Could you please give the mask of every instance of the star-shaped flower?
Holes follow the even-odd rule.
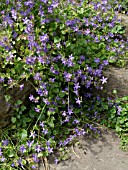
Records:
[[[103,84],[107,83],[107,79],[109,78],[105,78],[103,75],[102,79],[100,79],[102,83]]]

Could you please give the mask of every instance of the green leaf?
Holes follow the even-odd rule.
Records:
[[[104,43],[100,43],[99,46],[99,48],[105,48],[105,44]]]
[[[46,152],[43,152],[43,156],[46,157],[49,155],[48,151],[44,151]]]
[[[58,64],[54,64],[54,68],[55,70],[59,70]]]
[[[21,111],[22,111],[26,110],[26,106],[21,106]]]
[[[60,32],[63,34],[64,36],[67,32],[67,30],[64,30]]]
[[[128,100],[128,96],[124,96],[123,98],[122,96],[122,101],[127,101]]]
[[[52,87],[50,88],[59,87],[60,87],[60,84],[57,82],[56,82],[50,86]]]
[[[48,125],[52,128],[54,128],[54,123],[52,122],[48,122]]]
[[[57,129],[56,131],[55,129],[53,132],[53,135],[57,135],[58,133]]]
[[[65,93],[64,92],[60,92],[59,95],[59,97],[63,98],[65,95]]]
[[[118,126],[116,126],[116,130],[117,132],[121,132],[121,128]]]
[[[71,41],[66,41],[66,47],[69,47],[71,45],[70,42]]]
[[[63,24],[62,24],[60,25],[60,29],[62,29],[66,26]]]
[[[75,108],[74,113],[80,113],[81,110],[80,109],[76,109]]]
[[[17,73],[15,71],[15,69],[11,69],[11,73],[13,74]]]
[[[14,154],[15,156],[13,149],[12,151],[11,149],[7,151],[8,158],[9,157],[14,157]]]
[[[17,103],[19,105],[23,103],[21,100],[17,100],[16,104]]]
[[[5,99],[7,103],[11,98],[11,96],[7,95],[5,95]]]
[[[23,139],[27,137],[27,130],[23,129],[22,128],[21,137]]]
[[[55,88],[52,90],[56,93],[59,93],[59,88]]]
[[[61,40],[58,36],[56,37],[54,37],[54,43],[59,43]]]
[[[47,116],[49,116],[53,113],[51,111],[47,111]]]
[[[18,126],[14,125],[10,127],[12,128],[10,129],[14,129],[13,130],[18,128],[16,127]]]
[[[22,164],[25,165],[26,164],[26,160],[24,159],[22,159]]]
[[[128,111],[128,104],[127,102],[125,106],[126,108]]]
[[[108,110],[108,105],[103,105],[103,108],[106,110]]]
[[[114,117],[115,119],[115,114],[114,113],[112,114],[111,115],[112,120]]]
[[[125,120],[123,119],[119,120],[120,125],[121,124],[124,124]]]
[[[16,118],[14,117],[12,117],[11,120],[12,123],[15,123],[16,122]]]
[[[70,132],[68,129],[64,129],[64,133],[68,135]]]
[[[32,119],[33,118],[36,116],[34,111],[29,111],[29,115]]]
[[[113,94],[117,94],[117,90],[113,90],[112,94],[113,92]]]
[[[110,59],[109,62],[110,63],[115,63],[115,60],[113,59],[114,60]]]
[[[49,45],[48,43],[47,48],[50,49],[51,47],[50,43]]]
[[[51,120],[54,121],[55,119],[55,117],[53,116],[51,116]],[[53,112],[52,111],[52,113],[53,113]]]
[[[77,10],[79,14],[83,14],[84,12],[84,8],[81,8]]]
[[[21,116],[20,115],[19,113],[17,116],[17,117],[19,120]]]
[[[39,154],[38,152],[38,157],[43,157],[45,155],[43,154],[45,153],[41,152]]]
[[[29,117],[25,118],[25,122],[30,122],[31,120],[31,118],[27,118]]]

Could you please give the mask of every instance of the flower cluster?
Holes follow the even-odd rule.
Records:
[[[12,1],[6,0],[2,7],[0,13],[3,30],[1,34],[3,38],[0,42],[0,49],[2,53],[0,69],[0,83],[4,84],[5,88],[16,86],[20,87],[21,92],[24,88],[24,84],[20,84],[21,80],[31,81],[36,92],[29,95],[28,99],[31,104],[29,110],[21,104],[20,112],[13,116],[12,122],[15,124],[12,128],[16,130],[16,134],[10,133],[17,147],[11,148],[11,141],[6,140],[2,141],[2,147],[0,144],[0,162],[6,163],[10,164],[10,168],[21,168],[26,167],[28,163],[34,170],[41,157],[46,157],[52,153],[55,148],[64,147],[70,143],[78,136],[83,135],[90,131],[95,133],[99,133],[96,128],[92,126],[92,121],[99,117],[98,110],[95,110],[95,103],[100,101],[99,96],[95,97],[93,95],[94,88],[102,92],[105,83],[107,83],[107,79],[103,74],[103,69],[108,65],[111,58],[117,59],[123,55],[126,47],[126,43],[121,32],[117,32],[118,28],[122,29],[121,25],[110,5],[106,0],[99,2],[93,2],[87,3],[87,0],[79,2],[75,1],[64,1],[60,2],[55,0],[34,0],[26,1],[22,0]],[[16,127],[21,127],[21,130],[17,131]],[[8,154],[8,148],[12,149]],[[118,108],[118,115],[120,112],[120,108]],[[4,156],[6,155],[10,158],[8,159]],[[14,120],[19,120],[19,123]]]

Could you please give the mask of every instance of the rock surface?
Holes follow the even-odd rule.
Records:
[[[118,20],[119,18],[122,22],[122,23],[125,27],[125,34],[127,38],[128,36],[128,16],[120,13],[117,14]]]
[[[30,94],[31,93],[35,90],[34,89],[31,84],[30,82],[23,81],[24,86],[23,90],[21,90],[17,87],[15,87],[12,89],[11,89],[7,92],[5,93],[11,96],[11,100],[7,103],[5,100],[4,94],[5,95],[2,85],[0,83],[0,129],[1,129],[9,124],[12,116],[14,112],[14,107],[13,109],[14,103],[18,100],[22,100],[25,105],[29,104],[28,102],[28,98]]]
[[[101,131],[101,135],[98,139],[94,139],[94,137],[89,136],[89,137],[85,135],[85,136],[79,139],[80,145],[77,145],[72,148],[71,146],[70,150],[69,159],[66,160],[61,162],[57,165],[54,162],[56,155],[57,154],[52,155],[49,159],[49,170],[127,170],[128,168],[128,152],[124,151],[119,148],[119,143],[120,143],[119,139],[116,134],[112,131],[103,129],[102,127]],[[42,164],[39,169],[40,170],[45,170]]]
[[[107,84],[105,86],[105,90],[106,88],[107,95],[110,95],[111,97],[113,90],[116,90],[117,92],[117,96],[119,97],[128,96],[128,69],[122,68],[109,67],[108,69],[104,71],[104,75],[108,78]]]

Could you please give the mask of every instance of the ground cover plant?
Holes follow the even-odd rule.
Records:
[[[0,21],[1,27],[0,40],[0,82],[5,90],[5,96],[7,101],[14,109],[14,114],[11,120],[11,126],[1,129],[0,156],[0,162],[1,170],[22,169],[37,169],[40,160],[45,160],[55,150],[63,150],[67,145],[72,143],[77,137],[86,133],[93,133],[98,136],[99,130],[93,126],[93,122],[98,119],[109,110],[108,100],[103,101],[99,95],[92,95],[94,90],[104,91],[103,86],[107,82],[107,78],[103,76],[103,71],[109,63],[112,63],[125,56],[127,40],[123,38],[124,30],[120,20],[117,20],[116,13],[111,6],[106,0],[90,2],[86,0],[80,1],[68,1],[38,0],[40,1],[32,0],[28,1],[22,0],[3,0],[0,5]],[[7,92],[9,88],[17,87],[22,91],[24,87],[23,81],[29,81],[32,85],[35,91],[28,97],[29,107],[24,104],[20,99],[14,103]],[[59,158],[55,158],[57,164]],[[118,107],[114,105],[113,107]]]
[[[116,98],[113,100],[109,100],[107,104],[106,102],[106,106],[107,106],[109,102],[109,111],[106,112],[106,115],[104,119],[102,119],[101,124],[103,124],[107,126],[109,128],[115,129],[117,133],[120,137],[121,139],[121,143],[120,147],[124,150],[128,151],[128,96],[125,96],[121,98]]]
[[[123,13],[124,14],[128,15],[128,1],[126,0],[118,0],[118,7],[117,7],[119,12]]]

